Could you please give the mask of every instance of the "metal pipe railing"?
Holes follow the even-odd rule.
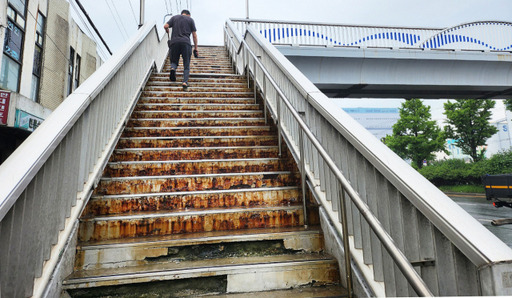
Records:
[[[372,213],[364,202],[355,191],[331,158],[310,130],[306,123],[301,118],[286,96],[260,61],[258,61],[257,57],[244,40],[240,40],[240,46],[251,55],[261,69],[265,77],[275,89],[278,94],[277,102],[278,104],[277,121],[280,126],[281,121],[280,116],[280,100],[288,107],[289,111],[297,122],[301,129],[301,133],[305,134],[306,136],[319,153],[342,187],[342,192],[346,192],[354,203],[391,256],[398,267],[418,294],[422,296],[433,296],[429,289],[415,270],[405,256],[395,244],[393,240],[382,226],[377,218]],[[352,282],[350,274],[350,250],[348,240],[348,234],[346,230],[346,214],[343,197],[342,200],[342,219],[345,223],[344,227],[344,231],[340,231],[344,239],[344,248],[346,257],[347,271],[347,283],[349,286],[349,295],[352,295],[351,286]],[[303,164],[304,155],[300,155],[300,164]],[[248,29],[244,36],[251,34]],[[235,46],[233,41],[230,38],[231,46]],[[300,174],[305,175],[305,173]]]

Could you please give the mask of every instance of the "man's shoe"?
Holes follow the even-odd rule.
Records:
[[[176,81],[176,70],[172,69],[170,71],[170,80],[174,82]]]
[[[186,83],[184,82],[182,86],[183,86],[183,90],[186,91],[188,90],[188,83]]]

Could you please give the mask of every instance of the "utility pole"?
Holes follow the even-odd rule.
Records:
[[[140,16],[138,28],[141,28],[143,26],[144,22],[145,5],[145,1],[144,0],[140,0]]]

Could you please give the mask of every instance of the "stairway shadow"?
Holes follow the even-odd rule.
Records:
[[[255,101],[253,91],[244,77],[234,74],[224,47],[202,47],[200,59],[192,59],[189,91],[183,91],[179,83],[181,76],[178,68],[177,83],[170,82],[168,76],[168,61],[163,71],[152,75],[106,167],[99,183],[81,216],[74,272],[63,283],[63,289],[72,297],[176,297],[206,295],[251,295],[307,297],[343,296],[344,292],[338,285],[339,273],[337,260],[323,252],[323,236],[319,225],[318,208],[312,199],[307,201],[309,225],[305,229],[300,177],[295,162],[284,146],[280,156],[276,128],[265,120],[263,106],[259,100]]]

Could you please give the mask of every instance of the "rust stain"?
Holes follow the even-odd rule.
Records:
[[[79,233],[80,241],[93,241],[136,237],[147,236],[170,235],[180,233],[185,233],[247,229],[257,228],[288,227],[298,226],[303,224],[303,217],[301,211],[270,211],[257,213],[248,211],[247,212],[207,215],[166,217],[135,220],[118,221],[114,220],[106,222],[94,222],[91,226],[92,231],[83,231]]]

